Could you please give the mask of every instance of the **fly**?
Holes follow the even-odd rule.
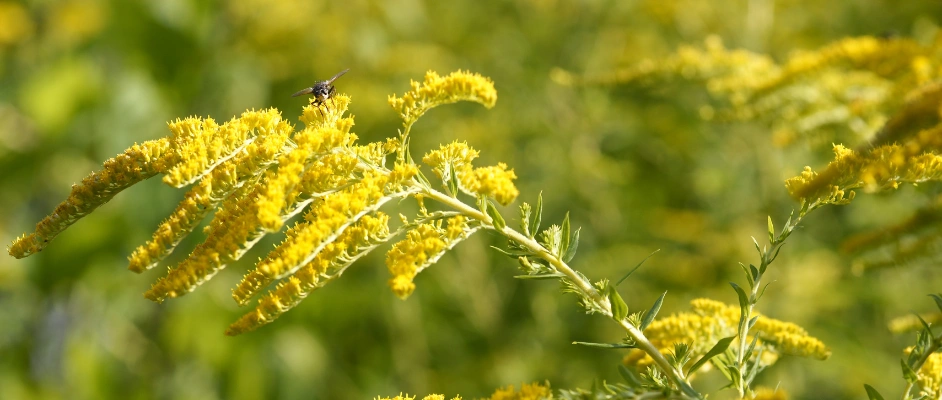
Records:
[[[334,81],[349,71],[349,68],[338,73],[329,79],[328,80],[316,82],[313,86],[299,91],[293,94],[292,97],[296,97],[302,95],[309,94],[313,95],[312,104],[321,104],[332,96],[336,90],[333,84]]]

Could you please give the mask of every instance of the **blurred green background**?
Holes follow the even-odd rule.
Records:
[[[431,69],[443,73],[465,68],[493,78],[499,93],[498,105],[490,112],[473,103],[442,107],[426,115],[413,130],[414,154],[457,138],[482,151],[481,166],[503,161],[515,169],[524,202],[543,190],[547,221],[558,221],[569,210],[574,225],[584,228],[575,266],[594,279],[619,277],[654,250],[662,250],[620,288],[633,311],[646,310],[662,291],[669,290],[662,314],[685,310],[690,298],[709,297],[731,303],[736,299],[727,281],[743,281],[737,262],[757,262],[749,236],[764,237],[767,214],[780,225],[794,206],[782,183],[806,165],[822,167],[831,157],[829,144],[775,147],[764,124],[713,124],[700,121],[696,110],[708,97],[696,84],[653,88],[566,88],[549,81],[553,67],[592,75],[668,55],[682,44],[701,44],[708,35],[719,35],[727,45],[768,53],[780,61],[795,49],[815,49],[842,37],[892,32],[904,36],[941,22],[942,3],[935,1],[684,0],[484,1],[195,1],[44,0],[0,3],[0,236],[4,244],[25,233],[68,195],[69,186],[133,143],[165,136],[167,120],[194,115],[226,120],[249,108],[277,107],[293,122],[306,102],[288,95],[346,67],[352,70],[337,82],[338,90],[352,96],[357,133],[367,142],[393,136],[400,124],[385,100]],[[280,237],[275,235],[192,294],[157,306],[140,296],[163,271],[157,269],[139,276],[125,270],[126,259],[184,194],[153,179],[129,189],[61,235],[45,251],[23,260],[0,256],[0,399],[146,399],[365,398],[409,392],[481,397],[504,385],[549,380],[555,388],[589,387],[596,380],[619,381],[616,367],[623,353],[571,345],[571,341],[619,341],[621,333],[607,319],[588,315],[553,283],[514,280],[516,264],[487,247],[503,243],[486,233],[475,236],[417,278],[417,293],[403,303],[388,290],[381,253],[365,260],[274,324],[234,339],[221,334],[242,313],[229,294],[247,267]],[[904,387],[897,360],[915,336],[892,336],[884,326],[890,317],[932,309],[926,294],[938,291],[939,272],[927,264],[857,275],[850,273],[850,258],[836,251],[843,239],[856,232],[899,221],[940,191],[931,184],[885,196],[859,196],[851,206],[826,208],[811,214],[772,267],[772,285],[758,307],[766,315],[799,323],[834,349],[826,362],[785,358],[758,379],[804,399],[864,397],[864,382],[893,397]],[[202,235],[193,235],[166,264],[178,262]],[[707,392],[720,388],[719,380],[707,379],[696,386]]]

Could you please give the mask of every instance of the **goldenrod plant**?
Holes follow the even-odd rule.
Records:
[[[304,217],[286,229],[285,239],[257,264],[231,292],[238,305],[245,305],[260,294],[256,307],[226,329],[226,335],[240,335],[272,322],[320,287],[343,274],[353,263],[385,243],[393,242],[385,256],[394,295],[405,300],[416,289],[415,278],[445,253],[478,231],[490,231],[507,238],[507,249],[498,249],[517,261],[524,273],[517,278],[556,280],[577,297],[588,313],[603,314],[624,330],[626,339],[620,344],[585,343],[591,346],[633,349],[644,358],[635,365],[647,367],[638,373],[622,368],[628,384],[603,384],[595,389],[623,399],[648,393],[691,398],[703,397],[689,382],[708,361],[729,377],[742,396],[756,395],[748,386],[757,373],[783,353],[823,359],[829,355],[825,346],[798,326],[762,317],[753,311],[763,273],[776,256],[781,245],[808,210],[809,206],[776,237],[770,229],[770,248],[763,251],[760,267],[751,267],[749,294],[734,285],[741,296],[739,309],[708,300],[695,301],[697,323],[685,315],[656,321],[663,294],[648,311],[630,313],[616,285],[607,279],[593,281],[570,265],[579,247],[580,229],[573,229],[568,214],[560,223],[544,228],[542,193],[533,205],[523,202],[519,208],[519,230],[512,228],[497,206],[511,204],[518,196],[513,169],[500,162],[496,166],[474,167],[473,162],[480,154],[464,142],[452,142],[426,152],[422,159],[431,172],[422,172],[409,145],[414,123],[432,107],[467,100],[493,108],[498,96],[491,81],[477,74],[460,71],[444,76],[431,72],[402,96],[390,96],[389,102],[404,122],[398,135],[385,141],[359,144],[353,131],[354,119],[346,115],[351,98],[341,94],[304,107],[301,119],[306,126],[299,129],[286,122],[278,110],[248,111],[222,125],[210,118],[188,118],[170,122],[171,136],[132,147],[74,186],[69,197],[30,234],[17,238],[8,251],[18,259],[41,251],[58,234],[132,184],[160,174],[164,183],[176,187],[191,186],[181,203],[159,227],[151,239],[130,255],[129,269],[138,273],[154,267],[213,210],[204,241],[144,294],[156,303],[188,294],[245,253],[266,234],[280,231],[296,214]],[[419,206],[417,215],[399,214],[399,225],[391,226],[389,214],[381,208],[413,198]],[[582,398],[579,390],[559,392],[563,398]]]
[[[797,327],[773,324],[783,330],[772,340],[763,319],[752,310],[766,288],[759,284],[770,263],[776,259],[785,240],[809,213],[825,205],[850,205],[858,190],[874,193],[894,191],[906,183],[914,185],[942,179],[942,83],[942,34],[937,34],[932,42],[925,45],[904,37],[870,37],[847,38],[814,51],[797,53],[781,66],[765,55],[742,50],[727,50],[718,37],[708,38],[706,48],[684,47],[667,60],[650,61],[606,75],[583,78],[557,68],[550,76],[563,85],[634,85],[647,86],[677,79],[702,83],[720,104],[718,111],[713,105],[703,105],[699,111],[702,118],[729,121],[758,120],[770,124],[775,143],[790,144],[794,138],[813,134],[857,144],[855,148],[833,144],[834,160],[818,173],[810,167],[784,183],[790,195],[799,202],[798,215],[792,214],[778,234],[770,217],[768,221],[768,246],[754,245],[760,256],[760,265],[741,265],[749,287],[731,283],[739,299],[739,317],[731,307],[694,300],[692,313],[677,314],[658,323],[663,339],[654,342],[664,349],[674,346],[674,354],[714,354],[713,362],[743,397],[758,396],[749,386],[754,376],[781,352],[825,359],[830,353],[822,343]],[[858,235],[847,240],[844,247],[846,251],[890,253],[877,260],[862,258],[855,263],[853,270],[858,273],[921,259],[938,260],[941,232],[937,228],[938,198],[906,221],[892,227]],[[938,323],[940,314],[896,318],[889,325],[894,332],[918,330],[917,345],[908,349],[901,366],[907,384],[901,398],[940,398],[938,354],[941,338],[933,333],[930,322]],[[713,349],[690,347],[690,336],[704,337],[703,331],[719,339]],[[626,357],[627,365],[648,365],[645,355],[635,352]],[[864,385],[870,399],[883,399],[873,386]],[[762,347],[769,341],[780,346],[770,351]],[[942,297],[932,296],[942,311]]]

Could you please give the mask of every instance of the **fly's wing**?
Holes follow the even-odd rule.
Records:
[[[337,79],[349,71],[349,68],[348,68],[341,71],[326,81],[328,83],[326,84],[331,84]]]
[[[311,94],[313,91],[313,87],[309,87],[307,88],[306,88],[293,94],[292,97],[295,97],[307,94]]]

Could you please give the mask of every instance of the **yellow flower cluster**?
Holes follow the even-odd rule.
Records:
[[[366,214],[376,211],[379,207],[393,198],[387,196],[388,177],[375,172],[368,172],[358,182],[343,190],[329,195],[316,202],[306,214],[303,221],[288,229],[285,240],[257,264],[255,268],[246,275],[233,292],[234,299],[240,304],[245,304],[261,289],[273,281],[292,273],[313,260],[327,246],[332,243],[351,225]]]
[[[281,124],[281,114],[274,108],[262,111],[245,111],[240,118],[234,118],[221,126],[211,118],[204,119],[192,117],[181,120],[172,121],[168,125],[172,135],[170,140],[175,153],[178,158],[177,163],[164,175],[163,182],[175,187],[181,187],[191,184],[224,161],[237,154],[237,152],[250,143],[256,134],[273,129],[292,129],[289,124]]]
[[[254,129],[258,132],[252,141],[233,156],[217,166],[196,185],[190,189],[170,217],[163,221],[153,235],[151,240],[136,249],[129,258],[129,269],[136,272],[142,272],[155,266],[175,248],[178,243],[196,227],[206,214],[246,182],[254,182],[258,176],[272,164],[275,158],[282,150],[293,128],[282,119],[277,111],[273,109],[263,113],[248,112],[243,114],[238,123],[232,122],[226,124],[244,129]]]
[[[939,398],[942,394],[942,353],[935,353],[930,355],[926,361],[917,373],[918,378],[918,382],[921,388],[920,394],[926,398]]]
[[[853,198],[853,192],[846,199],[843,194],[848,190],[861,187],[874,191],[897,188],[900,183],[918,183],[942,178],[942,157],[931,153],[927,153],[915,156],[910,155],[904,147],[899,145],[885,145],[859,153],[840,145],[834,145],[835,158],[820,175],[814,172],[807,166],[802,175],[786,180],[786,187],[793,198],[800,199],[812,205],[833,204],[845,204]]]
[[[338,277],[356,260],[389,238],[388,216],[378,211],[375,216],[365,215],[354,224],[346,229],[332,242],[328,244],[307,264],[260,299],[255,310],[244,315],[229,327],[225,334],[232,336],[247,332],[269,323],[298,304],[314,290],[325,285],[329,281]],[[240,293],[242,285],[232,292],[237,301],[250,298],[257,288],[250,293]]]
[[[515,391],[512,385],[505,388],[497,389],[488,400],[546,400],[554,398],[548,383],[545,386],[538,383],[533,383],[531,384],[522,384],[520,390],[521,391]]]
[[[781,388],[771,389],[763,387],[759,387],[753,394],[750,398],[752,400],[787,400],[788,396],[786,392]]]
[[[505,388],[499,388],[489,397],[484,400],[548,400],[553,399],[553,395],[548,383],[544,385],[536,383],[522,385],[520,391],[515,391],[514,386],[510,385]],[[378,397],[374,400],[415,400],[417,397],[401,394],[394,397]],[[445,400],[445,396],[437,394],[433,394],[425,397],[421,400]],[[461,396],[456,396],[450,400],[461,400]]]
[[[164,173],[174,162],[173,151],[170,140],[165,138],[134,145],[123,153],[104,162],[102,170],[89,174],[80,183],[73,185],[69,197],[57,206],[53,212],[37,224],[34,232],[17,238],[8,249],[9,254],[17,258],[22,258],[42,250],[56,236],[72,224],[108,201],[121,191],[137,183],[160,173]]]
[[[465,217],[458,215],[448,219],[448,227],[443,229],[441,219],[430,223],[424,223],[407,232],[406,238],[398,242],[387,252],[386,259],[387,268],[393,277],[389,280],[389,284],[394,293],[401,299],[407,298],[415,290],[414,278],[421,271],[436,262],[444,253],[473,232],[473,228],[469,228]]]
[[[460,71],[455,72],[443,77],[434,72],[428,71],[422,83],[411,81],[411,90],[399,97],[392,95],[388,98],[389,103],[400,115],[405,125],[409,126],[430,109],[440,105],[454,103],[460,101],[471,101],[479,103],[488,108],[493,107],[497,99],[497,93],[490,79],[475,73]]]
[[[378,397],[374,400],[414,400],[417,398],[414,396],[412,396],[400,394],[400,395],[391,398],[389,397]],[[444,400],[447,398],[443,395],[437,394],[434,394],[423,397],[422,400]],[[461,396],[455,396],[450,400],[461,400]]]
[[[688,343],[694,355],[704,355],[719,339],[736,335],[740,316],[740,307],[702,298],[691,301],[691,308],[693,312],[676,314],[654,321],[644,332],[648,339],[663,352],[671,351],[675,343]],[[779,354],[784,354],[823,359],[830,357],[830,352],[821,341],[808,335],[807,331],[795,324],[772,319],[753,312],[752,317],[759,316],[750,333],[759,337],[760,343],[767,351],[762,363],[773,364]],[[634,349],[623,360],[626,364],[636,366],[649,366],[652,361],[643,351]]]
[[[278,170],[265,172],[264,177],[254,186],[238,191],[225,200],[207,229],[208,234],[206,240],[195,248],[188,258],[155,283],[144,296],[154,301],[161,302],[168,297],[176,297],[186,294],[211,277],[228,263],[237,260],[267,232],[281,225],[285,219],[289,218],[309,204],[312,199],[302,199],[302,189],[306,187],[321,187],[323,181],[307,182],[302,180],[323,178],[323,174],[307,173],[312,168],[331,168],[329,175],[338,175],[351,167],[351,163],[344,163],[342,158],[329,158],[319,164],[315,163],[334,149],[351,145],[356,138],[349,130],[353,123],[351,118],[342,118],[343,110],[333,110],[329,112],[307,112],[309,126],[292,136],[295,147],[282,152],[276,159]],[[316,120],[320,117],[337,118],[330,121]]]
[[[507,165],[503,163],[494,166],[472,169],[472,161],[477,158],[479,153],[464,142],[455,142],[445,145],[441,145],[439,149],[431,151],[423,157],[423,162],[432,167],[433,171],[447,183],[451,178],[449,172],[453,169],[458,180],[458,187],[463,191],[472,195],[483,195],[493,198],[503,205],[513,202],[520,193],[512,181],[517,178],[513,170],[507,170]]]
[[[657,61],[646,60],[633,67],[595,78],[580,79],[565,71],[555,70],[551,78],[562,84],[650,84],[676,78],[702,82],[711,95],[727,104],[718,110],[706,104],[699,112],[705,119],[738,120],[764,120],[771,124],[774,142],[781,145],[789,144],[799,137],[834,139],[846,132],[848,141],[869,138],[883,126],[901,98],[942,77],[941,40],[929,46],[922,46],[910,39],[901,38],[887,39],[868,36],[842,39],[815,51],[796,52],[780,66],[766,55],[740,50],[727,50],[717,36],[707,38],[705,48],[683,46],[673,56]]]

